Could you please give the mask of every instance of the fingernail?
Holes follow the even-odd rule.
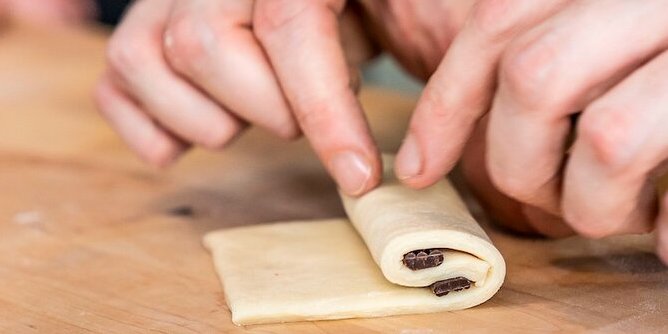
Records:
[[[405,180],[419,175],[422,168],[422,159],[419,146],[413,134],[409,134],[403,143],[396,158],[395,173],[400,180]]]
[[[367,184],[371,178],[371,167],[368,161],[360,155],[352,151],[343,151],[333,156],[328,163],[338,185],[344,193],[354,196],[361,194],[367,186]]]

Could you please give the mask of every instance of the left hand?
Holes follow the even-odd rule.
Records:
[[[657,227],[658,253],[668,264],[668,197],[664,197],[659,213],[655,185],[656,177],[666,170],[668,158],[668,1],[589,0],[505,1],[479,1],[426,87],[412,119],[409,132],[396,160],[397,176],[410,186],[419,188],[432,184],[450,170],[459,157],[475,126],[489,109],[489,122],[486,133],[486,164],[492,183],[503,193],[540,212],[538,219],[528,219],[544,234],[563,234],[570,227],[580,234],[590,237],[647,232]],[[572,116],[582,113],[576,128],[572,121]],[[574,144],[569,148],[569,134],[575,133]],[[545,212],[553,215],[555,219],[545,220]],[[544,226],[547,220],[553,226]]]

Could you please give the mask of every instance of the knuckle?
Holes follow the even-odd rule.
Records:
[[[512,47],[504,54],[501,62],[500,79],[502,85],[506,87],[513,96],[521,102],[529,106],[540,106],[544,108],[546,104],[554,102],[549,100],[550,96],[548,95],[554,78],[550,75],[552,71],[550,69],[555,61],[557,55],[552,47],[540,42],[534,42],[527,46],[519,46]]]
[[[312,17],[319,14],[319,2],[315,1],[259,1],[254,9],[253,18],[253,31],[260,40],[265,40],[275,31],[284,29],[302,18],[308,17]]]
[[[478,91],[454,85],[437,85],[425,88],[414,113],[414,118],[417,122],[436,127],[449,126],[455,123],[464,126],[470,126],[476,122],[488,108],[489,102],[489,97]]]
[[[477,2],[475,6],[472,10],[469,23],[473,25],[476,30],[480,31],[485,38],[494,41],[510,38],[514,30],[516,23],[511,19],[512,15],[509,15],[509,11],[513,9],[513,0],[482,0]]]
[[[294,140],[300,137],[302,133],[298,123],[299,121],[298,117],[299,113],[293,113],[291,108],[281,100],[273,105],[276,107],[273,113],[264,115],[263,117],[258,117],[251,120],[254,124],[267,130],[279,138],[285,140]],[[304,118],[309,118],[312,116],[304,116]],[[309,120],[304,120],[304,122],[309,122]]]
[[[285,123],[285,125],[280,127],[276,132],[276,134],[279,138],[290,141],[295,140],[301,137],[301,132],[299,128],[295,123],[294,121],[290,120],[290,121]]]
[[[281,1],[259,1],[254,11],[253,24],[253,28],[261,35],[265,35],[264,33],[285,27],[299,15],[299,11],[296,10],[296,6],[287,6]],[[295,4],[301,3],[299,0]]]
[[[597,160],[604,165],[611,169],[621,171],[625,170],[633,159],[625,159],[626,146],[629,139],[633,134],[632,121],[626,115],[635,113],[621,112],[610,108],[598,109],[593,108],[584,112],[579,122],[577,132],[578,136],[592,151]]]
[[[330,113],[328,113],[329,105],[328,103],[321,101],[313,101],[308,103],[308,108],[300,108],[301,110],[296,112],[295,115],[296,119],[303,129],[312,131],[318,129],[327,129],[328,125],[331,121]]]
[[[308,110],[310,111],[305,111],[301,112],[296,115],[298,121],[304,129],[310,129],[319,128],[321,124],[326,124],[327,120],[325,116],[321,113],[317,111],[313,110]]]
[[[198,71],[198,67],[203,65],[212,55],[217,45],[217,34],[216,23],[208,20],[194,20],[193,17],[184,15],[173,18],[165,32],[164,44],[165,56],[168,62],[176,69],[182,71]]]
[[[475,92],[457,87],[447,87],[447,89],[425,89],[418,106],[420,112],[416,113],[416,119],[421,122],[431,124],[439,127],[456,123],[462,126],[469,126],[475,123],[480,118],[487,107],[488,103],[487,97],[477,95]]]
[[[127,78],[133,74],[141,72],[146,63],[150,61],[150,55],[147,49],[149,45],[139,38],[133,37],[127,37],[120,35],[111,39],[107,48],[106,55],[107,61],[111,68],[123,78]]]
[[[429,119],[424,121],[432,122],[435,124],[447,124],[455,115],[450,107],[453,105],[459,105],[459,103],[455,102],[456,98],[453,95],[462,96],[458,94],[448,94],[450,90],[438,91],[431,89],[425,91],[422,101],[424,106],[428,112],[424,115]]]

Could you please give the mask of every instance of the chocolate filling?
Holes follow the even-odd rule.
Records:
[[[435,282],[430,286],[432,291],[435,295],[439,297],[447,295],[449,292],[454,291],[458,292],[470,288],[473,282],[468,279],[464,277],[457,277]]]
[[[405,266],[412,270],[419,270],[438,266],[443,263],[444,257],[443,252],[438,249],[426,249],[422,250],[415,250],[405,254],[402,261]]]

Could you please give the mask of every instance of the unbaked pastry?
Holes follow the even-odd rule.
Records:
[[[471,215],[455,190],[446,179],[424,190],[409,190],[393,178],[391,170],[387,167],[384,184],[361,198],[342,196],[345,208],[352,223],[345,219],[278,223],[216,231],[205,235],[204,243],[213,255],[215,267],[223,284],[226,300],[232,312],[233,323],[244,324],[382,316],[464,309],[477,305],[491,298],[502,285],[505,275],[505,264],[501,255]],[[438,254],[438,261],[430,261],[430,267],[421,269],[409,266],[410,255],[431,253]],[[444,281],[445,294],[439,297],[434,293]],[[391,157],[385,156],[385,166],[392,166]]]

